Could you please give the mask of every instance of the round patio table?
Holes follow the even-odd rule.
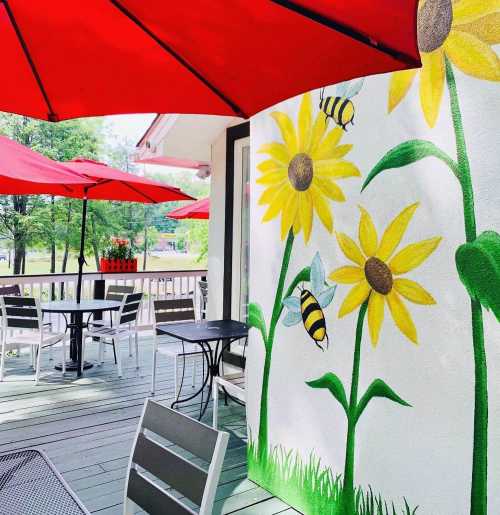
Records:
[[[70,360],[66,362],[66,371],[76,371],[79,378],[82,373],[81,362],[82,358],[83,330],[86,325],[84,322],[84,314],[93,314],[93,315],[107,311],[115,311],[119,309],[121,305],[120,301],[97,300],[84,300],[79,303],[69,300],[42,302],[41,307],[43,313],[54,313],[63,314],[66,321],[66,330],[70,328]],[[88,361],[83,364],[83,369],[88,369],[94,365]],[[55,368],[61,370],[63,364],[57,364]],[[67,322],[66,314],[70,314],[70,323]]]

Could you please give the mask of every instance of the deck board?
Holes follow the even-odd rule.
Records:
[[[86,371],[84,377],[76,379],[73,373],[63,378],[53,367],[55,361],[49,361],[48,352],[42,356],[42,372],[39,387],[34,385],[27,354],[7,359],[5,380],[0,385],[0,453],[35,446],[45,451],[89,510],[98,515],[121,515],[126,470],[131,447],[144,401],[149,395],[152,348],[152,339],[145,336],[140,341],[141,369],[135,370],[135,358],[128,357],[128,345],[122,343],[123,379],[118,378],[111,351],[107,350],[105,364]],[[220,428],[227,427],[231,435],[214,506],[214,515],[271,515],[279,513],[297,513],[281,501],[249,480],[246,475],[246,425],[244,408],[233,403],[226,406],[221,402],[219,417]],[[155,400],[168,406],[173,400],[174,392],[172,363],[160,355]],[[181,409],[185,413],[196,418],[200,406],[195,400]],[[97,345],[89,346],[86,358],[92,360],[97,358]],[[191,390],[191,371],[187,370],[185,392],[187,396]],[[211,405],[203,421],[211,424]],[[59,358],[57,348],[54,353],[54,359]],[[197,379],[199,384],[200,370]]]

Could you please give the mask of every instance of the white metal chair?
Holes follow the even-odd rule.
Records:
[[[206,281],[201,280],[197,282],[199,287],[200,293],[200,319],[206,319],[207,312],[208,294],[208,282]]]
[[[126,481],[124,500],[124,515],[131,515],[141,510],[151,515],[173,514],[178,515],[211,515],[229,437],[228,433],[214,430],[210,427],[149,399],[145,403],[131,455]],[[184,457],[185,451],[209,465],[203,467]],[[192,508],[192,503],[199,507],[199,511]],[[173,490],[182,495],[173,495]],[[183,450],[177,453],[177,447]]]
[[[136,368],[139,369],[138,334],[137,321],[143,294],[141,292],[123,295],[121,307],[114,315],[114,321],[113,325],[103,325],[98,320],[95,324],[90,322],[87,330],[83,336],[84,343],[83,348],[83,355],[87,344],[87,338],[99,338],[99,363],[104,363],[104,344],[112,344],[118,369],[118,376],[122,378],[122,364],[120,346],[120,341],[125,338],[134,337],[135,341],[136,364]],[[82,354],[82,366],[85,359]]]
[[[66,344],[69,335],[65,333],[52,332],[43,322],[43,316],[38,299],[31,297],[7,296],[1,296],[0,301],[2,313],[2,344],[0,368],[0,381],[3,381],[6,353],[8,349],[24,346],[31,346],[33,361],[37,363],[32,363],[35,369],[35,384],[38,384],[39,380],[42,350],[62,342],[62,373],[65,374]]]
[[[156,328],[158,324],[186,322],[195,321],[195,312],[194,303],[192,298],[184,298],[182,299],[172,299],[158,300],[154,301],[154,341],[152,375],[151,393],[155,394],[156,382],[157,354],[159,353],[172,359],[174,366],[174,380],[175,396],[178,395],[182,386],[179,381],[178,358],[183,358],[184,360],[192,360],[192,385],[194,388],[197,366],[197,360],[203,359],[203,354],[200,347],[196,343],[178,342],[168,342],[160,344],[160,339],[162,335],[158,333]],[[184,374],[186,361],[183,364],[183,374]],[[168,338],[168,336],[163,336],[163,338]]]

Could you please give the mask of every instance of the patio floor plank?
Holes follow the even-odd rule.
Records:
[[[38,388],[33,384],[28,355],[7,358],[5,382],[0,383],[0,453],[35,446],[45,451],[91,512],[100,515],[121,515],[125,475],[130,451],[144,400],[149,396],[152,343],[149,337],[142,337],[140,344],[141,367],[138,372],[135,367],[135,358],[129,358],[125,341],[122,348],[123,366],[123,378],[119,380],[111,352],[108,348],[105,365],[88,370],[83,378],[77,380],[72,373],[63,378],[53,367],[55,361],[49,361],[47,353],[42,358],[42,375]],[[244,408],[231,403],[227,407],[221,404],[218,423],[230,432],[230,439],[214,507],[214,515],[273,515],[279,513],[298,513],[246,478],[246,425]],[[173,365],[161,358],[155,399],[168,405],[173,401]],[[200,406],[195,402],[183,407],[182,411],[191,416],[196,417]],[[96,358],[97,346],[90,346],[86,358],[91,360]],[[190,393],[191,371],[187,370],[185,393]],[[211,424],[211,405],[203,421]]]

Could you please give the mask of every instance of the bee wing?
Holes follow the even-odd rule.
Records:
[[[359,93],[364,83],[364,78],[361,78],[361,79],[351,84],[345,95],[347,98],[351,98]]]
[[[302,321],[302,317],[300,312],[298,313],[290,311],[289,311],[286,315],[283,320],[283,324],[287,327],[291,326],[296,325]]]
[[[336,95],[340,97],[345,97],[350,83],[350,81],[345,81],[347,82],[344,82],[337,84],[336,89]]]
[[[284,299],[283,300],[283,305],[288,308],[289,312],[297,313],[301,313],[300,305],[300,301],[299,297],[291,296]]]
[[[326,308],[332,301],[335,294],[336,289],[336,285],[326,289],[319,294],[318,297],[316,297],[319,304],[322,309]]]
[[[313,296],[317,297],[323,289],[325,282],[325,274],[323,264],[318,251],[314,257],[310,269],[310,279]]]

